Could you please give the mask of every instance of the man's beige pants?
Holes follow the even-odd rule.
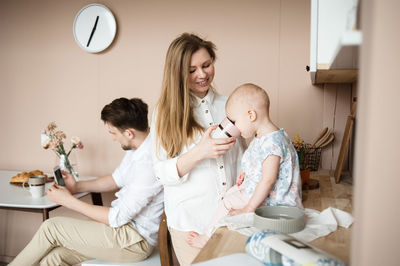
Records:
[[[143,260],[151,254],[153,247],[129,224],[116,228],[112,228],[99,222],[62,217],[57,217],[44,221],[41,226],[29,243],[9,265],[15,266],[42,265],[73,265],[94,258],[117,262],[134,262]]]

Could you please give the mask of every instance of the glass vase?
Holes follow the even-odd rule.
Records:
[[[77,166],[77,165],[76,161],[72,160],[71,155],[69,156],[64,155],[60,155],[59,159],[59,165],[62,171],[63,170],[69,172],[74,178],[77,181],[79,181],[79,175],[76,168]]]

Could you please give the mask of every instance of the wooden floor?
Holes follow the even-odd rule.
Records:
[[[352,202],[353,189],[352,180],[349,176],[343,175],[339,184],[336,184],[332,173],[323,170],[321,171],[311,173],[311,178],[318,180],[320,185],[319,189],[309,190],[303,190],[303,204],[305,208],[315,209],[321,211],[329,207],[333,207],[350,213],[353,211]],[[339,227],[337,231],[325,237],[314,240],[309,244],[317,246],[324,246],[324,251],[329,253],[348,263],[350,262],[350,252],[352,228],[352,225],[349,229]]]

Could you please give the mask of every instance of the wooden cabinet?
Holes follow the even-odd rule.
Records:
[[[357,30],[357,14],[358,0],[311,0],[311,17],[310,64],[307,68],[311,75],[312,84],[331,83],[352,83],[357,79],[358,69],[358,48],[361,43],[362,37],[361,31]]]

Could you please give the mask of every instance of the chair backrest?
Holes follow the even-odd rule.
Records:
[[[164,266],[173,266],[172,247],[171,237],[168,230],[167,221],[165,213],[165,211],[162,216],[159,228],[158,235],[158,244],[160,257],[161,265]]]

